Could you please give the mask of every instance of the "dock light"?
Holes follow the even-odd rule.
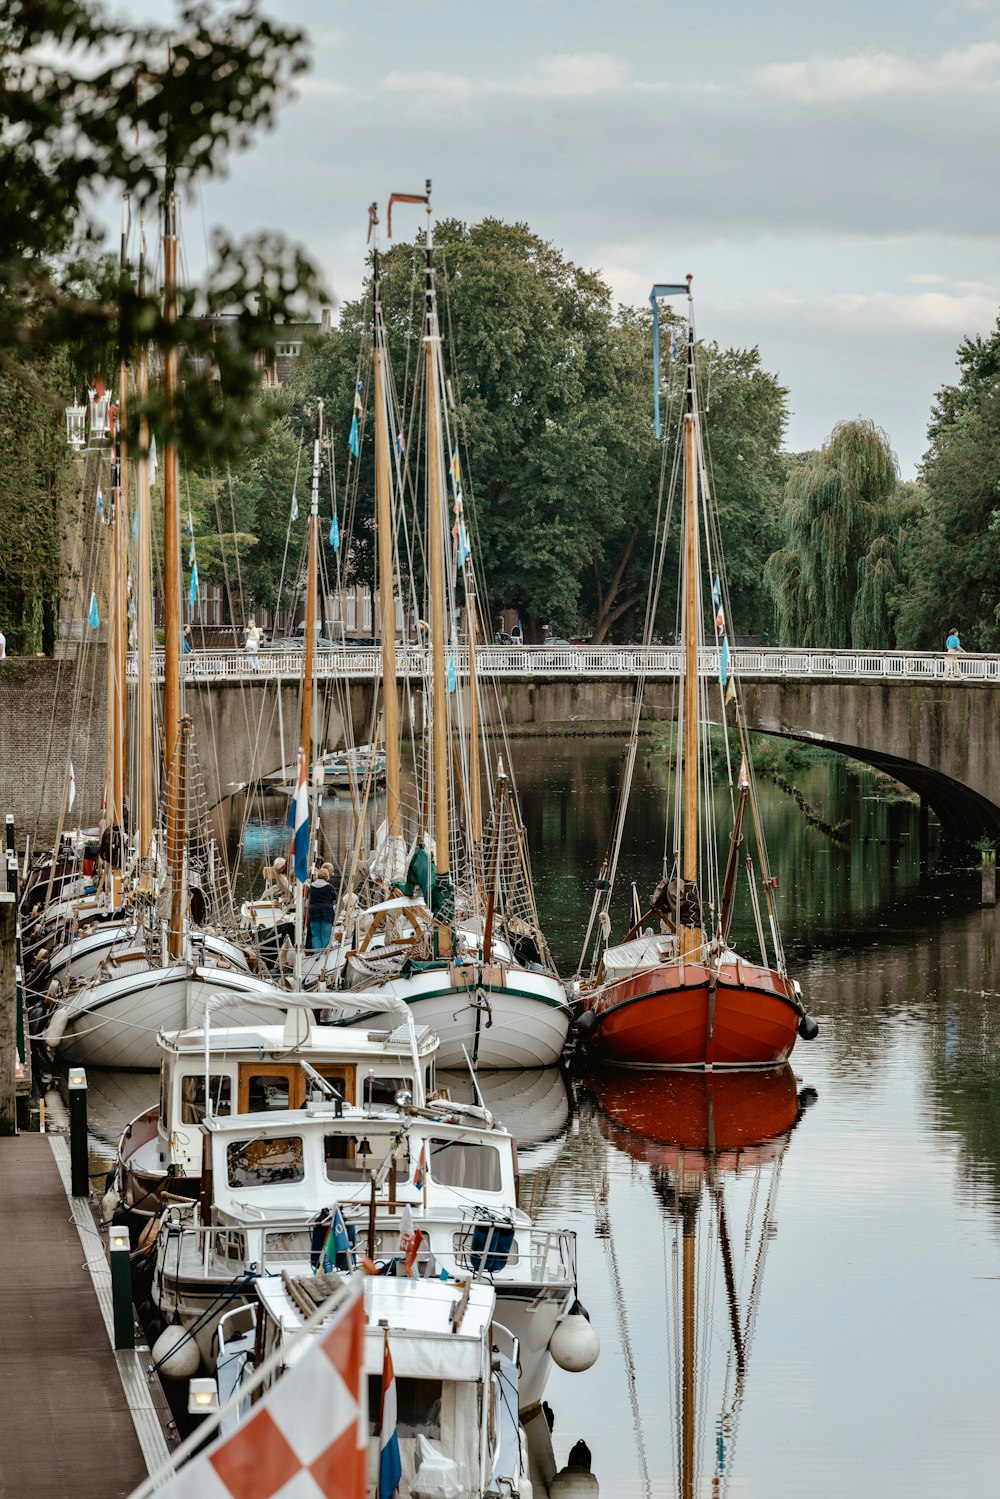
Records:
[[[127,1224],[111,1225],[108,1238],[109,1248],[112,1254],[118,1251],[130,1252],[131,1248],[129,1230]]]
[[[88,1197],[90,1192],[88,1149],[88,1096],[86,1070],[81,1065],[69,1068],[68,1079],[68,1096],[70,1135],[71,1193],[74,1197]]]
[[[87,1088],[87,1082],[86,1071],[84,1067],[71,1067],[68,1073],[68,1087],[72,1089]]]
[[[188,1414],[195,1416],[206,1416],[219,1409],[219,1399],[217,1386],[214,1379],[203,1377],[196,1377],[189,1380]]]

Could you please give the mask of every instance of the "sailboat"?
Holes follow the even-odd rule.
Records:
[[[775,1213],[782,1166],[792,1133],[817,1096],[812,1088],[798,1089],[791,1067],[752,1072],[605,1072],[587,1077],[582,1084],[597,1106],[596,1127],[612,1147],[649,1169],[650,1181],[675,1236],[667,1281],[671,1298],[671,1351],[675,1365],[671,1382],[676,1495],[681,1499],[727,1492],[761,1298],[768,1247],[776,1232]],[[724,1305],[716,1314],[713,1293],[721,1268]],[[726,1355],[722,1378],[712,1362],[723,1347]],[[714,1405],[717,1412],[713,1430],[708,1430],[706,1417]],[[736,1227],[736,1211],[745,1212],[745,1221]]]
[[[675,494],[680,485],[680,667],[671,854],[665,855],[663,875],[644,912],[633,892],[632,922],[622,942],[611,944],[611,904],[635,762],[644,683],[639,682],[621,795],[610,852],[598,878],[580,967],[591,961],[579,989],[579,1032],[594,1058],[621,1065],[712,1068],[777,1066],[787,1061],[798,1036],[812,1040],[819,1028],[804,1009],[799,985],[788,973],[777,922],[774,878],[768,863],[739,688],[729,648],[728,593],[703,437],[690,276],[685,284],[657,284],[650,295],[654,313],[654,402],[656,434],[660,439],[659,299],[680,294],[688,300],[684,392],[677,439],[681,451],[664,505],[662,488],[644,641],[652,639]],[[733,729],[739,753],[737,772],[728,733],[725,740],[731,824],[726,858],[720,858],[711,783],[712,757],[707,735],[712,690],[703,669],[717,659],[715,720]],[[731,947],[730,932],[741,862],[745,867],[760,956],[749,960]],[[740,853],[747,821],[756,842],[756,861]],[[706,640],[706,618],[711,618],[715,641]]]
[[[109,730],[107,824],[111,831],[108,876],[112,911],[129,907],[126,920],[107,929],[108,950],[94,970],[101,942],[80,956],[80,972],[73,972],[74,958],[68,959],[63,982],[53,978],[52,1011],[43,1039],[69,1061],[132,1069],[159,1067],[158,1030],[180,1029],[201,1019],[210,1001],[218,1004],[232,1024],[274,1019],[282,1007],[275,986],[255,977],[244,951],[214,934],[193,933],[189,903],[190,721],[181,711],[180,528],[177,444],[168,436],[163,465],[165,678],[163,728],[166,767],[162,824],[166,883],[157,893],[156,876],[159,851],[155,835],[151,662],[152,650],[151,601],[145,586],[147,568],[138,567],[138,825],[132,888],[125,892],[124,709],[126,450],[122,444],[116,475],[116,523],[120,533],[113,587],[117,603],[108,683],[115,713]],[[164,309],[167,320],[175,319],[178,252],[176,204],[172,175],[168,170],[164,202]],[[140,555],[148,549],[150,536],[149,478],[144,459],[138,461],[137,531]],[[164,354],[164,395],[169,425],[178,400],[178,350],[172,346]],[[150,926],[158,903],[168,910],[160,949]],[[142,354],[138,375],[138,399],[145,397],[146,365]],[[128,383],[124,366],[120,373],[122,400]],[[140,425],[140,446],[147,435]],[[119,853],[113,854],[117,832]]]
[[[429,184],[425,195],[392,195],[393,201],[423,203],[427,211],[423,329],[423,466],[426,485],[426,560],[431,674],[423,695],[429,723],[420,764],[423,780],[409,835],[404,831],[396,668],[394,519],[391,488],[401,444],[392,440],[392,389],[377,245],[373,258],[376,513],[382,627],[383,723],[386,764],[386,819],[373,862],[387,896],[357,913],[354,945],[345,954],[345,985],[370,991],[377,1009],[379,989],[404,1002],[441,1038],[440,1065],[489,1068],[540,1067],[557,1062],[567,1038],[570,1010],[539,925],[515,792],[501,759],[484,816],[482,714],[476,664],[478,613],[474,567],[463,513],[458,440],[441,350]],[[468,678],[459,683],[458,618],[461,613]],[[453,494],[454,526],[447,523],[449,475]]]

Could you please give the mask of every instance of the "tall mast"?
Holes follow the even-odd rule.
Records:
[[[693,319],[689,314],[688,328],[686,410],[684,430],[685,454],[684,470],[685,482],[683,543],[683,583],[682,610],[684,637],[683,732],[682,779],[683,794],[682,849],[682,877],[685,885],[696,885],[698,878],[699,825],[698,820],[699,781],[698,664],[699,609],[697,480],[696,457],[696,412]],[[701,948],[702,934],[700,925],[680,927],[680,955],[682,959],[695,954]]]
[[[180,538],[177,447],[173,431],[177,402],[178,357],[170,332],[164,359],[165,438],[163,483],[164,487],[164,752],[166,764],[175,766],[175,773],[167,779],[169,802],[166,819],[166,856],[172,890],[168,940],[168,957],[179,959],[183,950],[184,841],[182,772],[179,740],[180,722],[180,661],[181,639],[180,598]],[[177,253],[176,200],[173,169],[168,167],[165,180],[164,209],[164,274],[163,307],[165,324],[172,325],[176,320]]]
[[[433,708],[434,816],[437,874],[439,878],[450,874],[449,746],[445,647],[446,631],[446,610],[444,574],[443,452],[438,380],[439,335],[434,280],[433,248],[431,237],[430,206],[428,202],[426,257],[425,375],[426,397],[428,504],[428,543],[430,571]]]
[[[323,429],[323,401],[317,402],[317,422],[314,443],[308,542],[308,552],[306,586],[306,611],[304,649],[302,712],[300,743],[308,765],[311,760],[312,736],[312,707],[315,640],[318,513],[319,485]]]
[[[150,863],[152,856],[155,794],[154,779],[152,654],[153,645],[152,610],[151,513],[148,457],[142,456],[136,462],[137,535],[136,540],[136,609],[138,676],[138,851],[140,866],[140,884],[145,890],[153,887]],[[136,395],[141,414],[148,399],[148,348],[144,340],[138,350],[136,373]],[[142,220],[140,216],[140,251],[137,292],[141,298],[145,291],[145,248]],[[148,422],[144,413],[140,415],[138,425],[138,445],[140,453],[146,454],[149,444]]]
[[[467,558],[464,569],[467,636],[469,660],[469,692],[470,830],[473,843],[478,846],[482,839],[482,808],[480,774],[480,751],[479,736],[480,732],[478,686],[476,664],[476,639],[477,623],[476,600],[473,571],[471,563]]]
[[[390,483],[390,444],[385,365],[385,333],[381,297],[381,272],[379,251],[376,246],[373,256],[373,296],[374,310],[373,347],[375,394],[375,476],[383,687],[383,718],[386,759],[387,827],[390,851],[395,846],[392,840],[402,837],[402,818],[400,788],[400,753],[396,663],[395,595],[393,557],[393,534]]]

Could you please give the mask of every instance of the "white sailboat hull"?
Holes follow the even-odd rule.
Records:
[[[335,1002],[330,1009],[331,1017],[367,1024],[372,1013],[380,1014],[379,1001],[382,994],[403,1000],[410,1008],[416,1023],[426,1025],[440,1037],[438,1066],[464,1068],[467,1056],[478,1068],[499,1070],[547,1067],[557,1062],[566,1044],[570,1017],[562,986],[551,974],[505,967],[503,982],[476,982],[474,973],[468,981],[460,976],[463,970],[431,969],[389,981],[364,995],[371,998],[372,1008],[363,1015],[346,1011],[338,1017]]]
[[[251,975],[223,969],[176,967],[122,975],[71,995],[64,1007],[68,1019],[58,1053],[62,1059],[78,1064],[132,1070],[158,1070],[162,1056],[156,1040],[159,1030],[177,1030],[203,1023],[207,1001],[222,997],[212,1005],[212,1020],[221,1025],[274,1023],[282,1010],[282,991]]]

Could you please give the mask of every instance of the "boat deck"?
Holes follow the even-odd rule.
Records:
[[[73,1494],[74,1499],[112,1499],[129,1494],[147,1475],[147,1467],[118,1361],[135,1361],[135,1354],[114,1354],[86,1258],[106,1255],[95,1227],[92,1246],[85,1254],[49,1136],[24,1134],[0,1140],[0,1351],[0,1409],[3,1413],[0,1447],[0,1494],[25,1499]]]

